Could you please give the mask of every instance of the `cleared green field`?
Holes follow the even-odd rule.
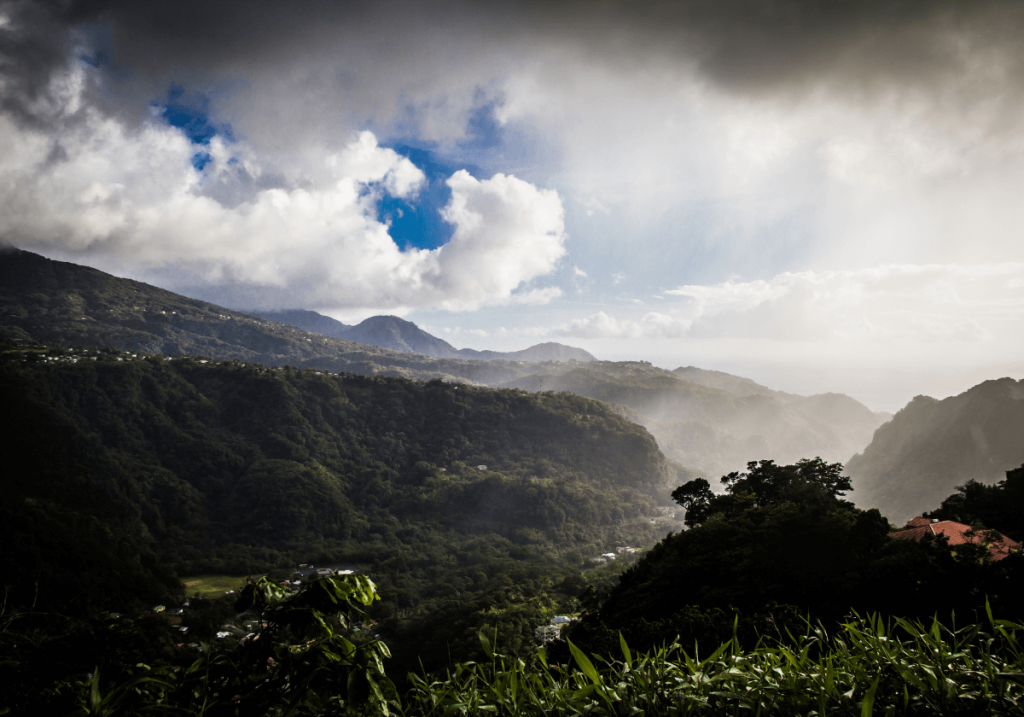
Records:
[[[211,575],[185,577],[181,578],[185,588],[185,597],[192,597],[197,593],[204,598],[211,598],[224,597],[226,592],[230,590],[239,590],[244,584],[245,576]]]

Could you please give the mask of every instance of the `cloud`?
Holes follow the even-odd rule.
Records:
[[[1024,326],[1024,297],[1017,286],[1024,274],[1024,263],[990,265],[900,265],[853,271],[783,273],[767,281],[742,282],[733,280],[710,286],[689,285],[664,293],[692,299],[692,324],[687,335],[693,338],[734,338],[816,341],[838,340],[849,341],[877,340],[902,342],[971,341],[1010,337]]]
[[[654,287],[722,275],[722,266],[767,278],[790,268],[1024,260],[1016,206],[1024,171],[1024,5],[1009,1],[807,3],[802,0],[641,3],[352,2],[287,5],[275,2],[24,2],[3,4],[9,22],[0,29],[0,105],[7,137],[0,163],[21,168],[5,175],[2,219],[8,238],[133,271],[135,261],[178,286],[223,287],[221,296],[335,308],[373,306],[398,312],[417,305],[463,309],[490,303],[543,303],[558,295],[558,288],[534,286],[567,250],[563,220],[539,186],[554,186],[586,216],[589,273],[614,271]],[[462,151],[490,169],[475,174],[494,178],[451,188],[462,237],[438,253],[396,252],[369,204],[375,193],[411,194],[419,176],[377,145],[412,137],[447,158]],[[199,175],[190,166],[191,147],[152,116],[150,106],[175,81],[208,100],[211,117],[240,141],[210,143],[214,163]],[[511,171],[516,152],[465,149],[478,113],[497,124],[495,134],[544,148],[535,164]],[[361,161],[351,139],[368,127],[376,141]],[[487,220],[487,229],[472,229],[474,212]],[[461,211],[456,203],[473,200],[481,209]],[[512,191],[518,181],[534,191]]]
[[[881,0],[822,5],[796,0],[692,0],[674,3],[586,3],[581,0],[478,4],[452,0],[420,4],[390,0],[286,5],[268,0],[213,2],[198,0],[103,1],[44,3],[24,0],[4,4],[11,19],[0,54],[16,80],[4,84],[5,104],[28,116],[40,114],[29,106],[45,94],[51,72],[61,69],[69,43],[102,50],[110,71],[103,85],[91,88],[91,101],[139,116],[140,109],[175,80],[214,94],[212,110],[243,130],[261,152],[307,144],[328,145],[340,122],[345,135],[371,118],[377,127],[392,126],[441,143],[465,137],[469,115],[483,102],[496,102],[503,122],[529,108],[531,90],[561,89],[576,98],[593,74],[629,75],[639,91],[672,95],[684,75],[739,97],[779,97],[791,108],[806,99],[841,96],[869,105],[904,92],[945,104],[945,117],[963,120],[986,102],[1019,107],[1022,87],[1024,8],[1009,0],[948,4],[914,0],[897,5]],[[583,116],[593,115],[591,106],[578,108]],[[606,196],[601,192],[581,192],[579,196]],[[643,115],[652,102],[635,107]]]
[[[546,304],[563,295],[562,289],[556,287],[545,287],[547,288],[534,289],[513,294],[508,297],[508,303],[515,305],[534,305],[534,306]]]
[[[551,190],[542,190],[514,177],[500,174],[480,182],[461,169],[447,181],[453,195],[442,215],[457,227],[449,243],[435,251],[438,265],[437,288],[448,288],[451,283],[459,285],[458,299],[441,298],[436,305],[445,308],[468,308],[490,302],[515,301],[526,303],[543,303],[560,294],[558,289],[536,289],[518,294],[513,293],[521,284],[550,272],[565,253],[564,213],[559,195]]]
[[[550,335],[569,338],[624,338],[628,339],[647,338],[673,338],[685,335],[688,324],[674,317],[656,312],[650,312],[638,320],[616,319],[602,311],[585,318],[573,320],[567,324],[547,330]]]
[[[638,338],[641,334],[641,330],[635,322],[618,320],[603,312],[599,312],[586,318],[573,320],[568,324],[554,329],[550,332],[556,336],[578,338]]]
[[[482,329],[464,329],[460,327],[443,327],[442,332],[454,338],[459,336],[465,334],[481,338],[487,337],[491,334],[487,331]],[[429,333],[431,332],[425,325],[421,328]]]
[[[923,265],[881,266],[870,270],[784,273],[770,279],[744,282],[734,279],[715,285],[687,285],[664,293],[669,296],[682,297],[687,301],[639,316],[631,309],[628,316],[616,316],[604,311],[552,327],[533,329],[530,335],[590,339],[713,339],[829,343],[876,342],[889,346],[947,343],[951,345],[998,341],[1005,345],[1020,345],[1020,336],[1024,335],[1024,263],[989,265]]]
[[[450,242],[435,250],[399,250],[375,212],[375,199],[383,193],[412,199],[425,180],[421,171],[407,159],[380,145],[369,130],[358,134],[339,151],[325,155],[302,176],[279,181],[264,189],[255,184],[247,199],[227,206],[205,194],[205,185],[230,180],[240,170],[257,179],[264,173],[258,154],[244,143],[231,144],[216,136],[204,150],[211,158],[202,173],[192,165],[196,147],[179,131],[161,122],[158,107],[135,129],[89,106],[58,132],[22,124],[9,115],[0,115],[0,235],[14,245],[109,268],[130,267],[135,275],[158,277],[162,284],[231,299],[247,307],[300,306],[330,310],[435,307],[460,310],[505,303],[544,303],[557,295],[557,289],[528,287],[529,282],[551,272],[565,252],[562,203],[557,193],[502,173],[481,181],[460,170],[447,179],[452,194],[443,216],[456,227]],[[85,70],[74,65],[68,72],[69,82]],[[78,101],[73,92],[63,99],[67,107]]]
[[[689,320],[670,315],[657,312],[650,312],[641,319],[641,326],[646,337],[653,338],[680,338],[687,334],[690,324]]]

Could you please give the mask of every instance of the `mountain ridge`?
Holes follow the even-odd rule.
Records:
[[[252,311],[254,315],[325,335],[405,353],[417,353],[434,357],[485,360],[525,361],[532,363],[551,361],[595,361],[595,357],[583,349],[553,342],[541,343],[522,350],[505,352],[489,350],[460,349],[422,329],[413,322],[391,315],[369,317],[357,325],[351,326],[312,311],[304,310],[289,310],[285,311]]]
[[[567,364],[548,365],[547,369],[507,381],[501,385],[533,391],[567,391],[629,408],[642,417],[639,422],[650,430],[668,456],[712,479],[743,468],[747,462],[769,456],[778,461],[792,462],[808,456],[820,456],[832,461],[845,461],[868,443],[877,427],[890,418],[888,414],[874,412],[846,395],[838,401],[856,409],[851,417],[844,414],[839,422],[831,412],[839,394],[805,397],[788,394],[785,404],[771,395],[771,389],[740,395],[716,386],[684,380],[677,372],[670,372],[643,361],[617,362],[598,361],[581,365]],[[748,379],[739,379],[741,386],[759,386]]]
[[[71,345],[87,345],[152,353],[200,355],[213,359],[239,358],[274,366],[315,366],[334,371],[398,376],[426,380],[435,378],[484,384],[508,380],[524,373],[521,365],[507,361],[484,362],[404,353],[311,332],[180,295],[142,282],[117,277],[92,268],[54,260],[12,247],[0,251],[0,331],[5,337]]]
[[[577,361],[447,358],[394,350],[315,333],[179,295],[146,284],[18,250],[0,252],[0,336],[72,345],[88,345],[150,353],[179,354],[257,362],[270,366],[310,367],[333,372],[455,382],[538,391],[565,391],[608,402],[650,430],[668,456],[715,479],[729,472],[743,469],[747,462],[768,457],[787,461],[818,455],[833,461],[844,461],[867,445],[873,432],[888,416],[876,414],[849,397],[802,397],[774,391],[742,377],[691,367],[671,372],[644,361]],[[534,359],[565,358],[561,345],[543,344],[527,349]],[[404,326],[386,318],[373,322],[388,330]],[[422,331],[432,341],[441,341]]]
[[[1005,473],[1024,462],[1024,382],[1007,377],[983,382],[958,395],[940,400],[925,396],[916,396],[886,424],[880,427],[864,450],[851,458],[846,466],[854,486],[853,501],[863,507],[877,507],[899,523],[929,510],[933,510],[961,484],[971,479],[992,485],[1005,477]]]

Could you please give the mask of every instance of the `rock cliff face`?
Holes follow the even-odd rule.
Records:
[[[1003,480],[1005,472],[1024,463],[1024,381],[1003,378],[982,383],[957,396],[941,400],[923,396],[916,397],[888,423],[878,429],[867,448],[849,461],[847,467],[855,489],[851,497],[862,508],[878,507],[892,521],[901,524],[924,511],[933,510],[960,485],[971,479],[990,484]]]

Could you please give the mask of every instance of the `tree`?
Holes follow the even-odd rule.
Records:
[[[995,529],[1018,541],[1024,540],[1024,465],[1006,472],[1006,478],[995,485],[987,485],[972,479],[956,488],[957,492],[945,499],[937,510],[923,514],[927,517],[942,520],[952,520],[980,528]]]
[[[691,528],[700,525],[712,515],[719,513],[734,515],[752,507],[767,507],[799,499],[803,502],[833,501],[844,496],[852,487],[849,477],[842,475],[843,465],[839,462],[830,464],[817,457],[813,459],[802,459],[795,464],[780,467],[772,460],[751,461],[747,465],[747,473],[731,472],[720,480],[726,487],[726,495],[714,495],[707,480],[697,477],[674,490],[672,496],[686,511],[684,523]]]
[[[678,487],[672,492],[671,497],[685,509],[685,524],[691,527],[701,523],[707,516],[707,511],[715,497],[708,481],[703,478],[696,478]]]

